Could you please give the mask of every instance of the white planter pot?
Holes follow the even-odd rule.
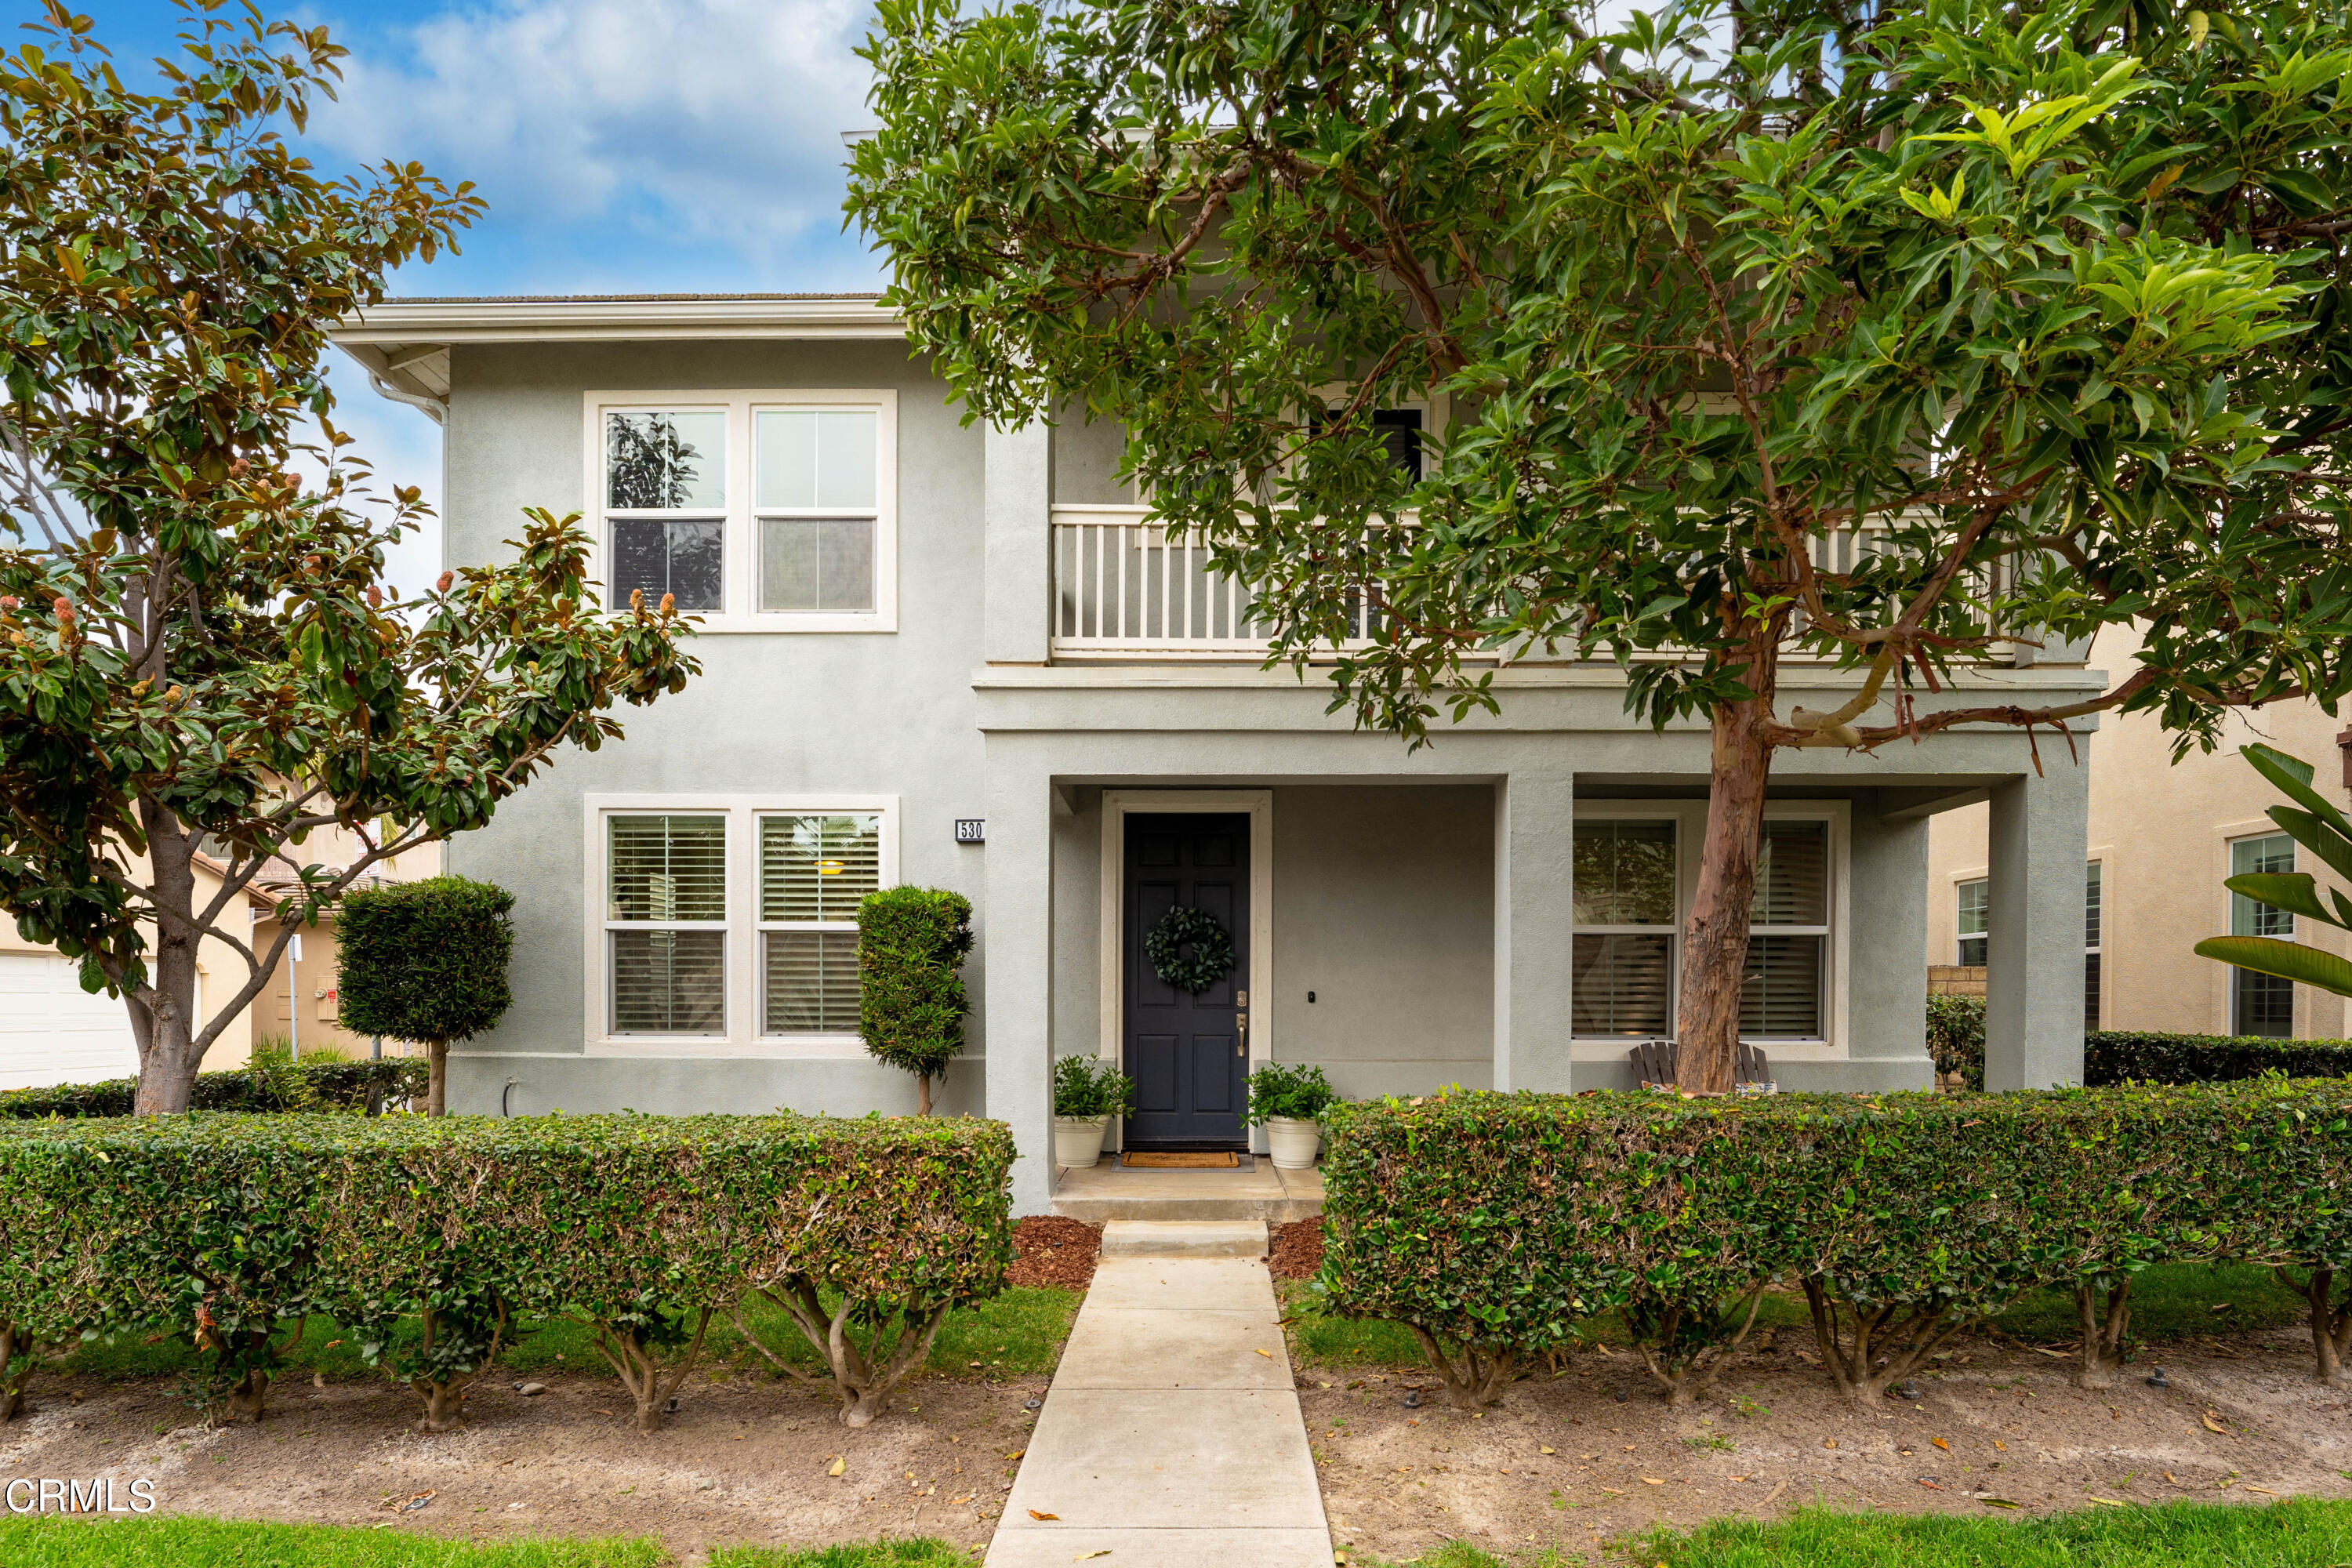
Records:
[[[1055,1117],[1055,1157],[1057,1165],[1068,1168],[1091,1168],[1100,1160],[1109,1119],[1107,1115],[1089,1118]]]
[[[1270,1117],[1266,1122],[1269,1151],[1273,1164],[1278,1169],[1294,1170],[1310,1169],[1315,1165],[1319,1145],[1319,1125],[1316,1121]]]

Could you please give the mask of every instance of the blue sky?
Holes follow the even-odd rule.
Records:
[[[320,25],[352,51],[339,103],[320,106],[302,143],[322,167],[414,159],[450,182],[474,180],[490,208],[455,257],[403,270],[394,291],[422,295],[860,289],[879,287],[880,267],[858,237],[841,230],[843,131],[866,124],[866,67],[853,53],[871,17],[869,0],[262,0],[265,13]],[[438,502],[439,430],[422,415],[376,397],[337,355],[338,416],[386,479],[419,484]],[[171,47],[180,13],[166,0],[79,0],[125,73]],[[391,580],[407,589],[438,552],[429,537],[403,552]],[[12,0],[19,20],[37,14],[28,0]]]

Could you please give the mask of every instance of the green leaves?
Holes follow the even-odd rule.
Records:
[[[2307,984],[2341,995],[2352,995],[2352,963],[2338,955],[2294,942],[2274,938],[2234,935],[2203,939],[2193,949],[2197,954],[2238,967]]]
[[[2228,706],[2292,690],[2326,700],[2352,689],[2352,595],[2340,553],[2352,325],[2330,215],[2345,211],[2345,18],[2310,6],[2265,7],[2212,26],[2080,5],[2008,10],[1977,0],[1845,15],[1770,5],[1744,10],[1740,53],[1725,55],[1696,10],[1640,15],[1592,35],[1546,8],[1454,2],[1418,12],[1412,28],[1357,0],[1281,8],[1107,0],[967,16],[943,0],[886,5],[869,48],[880,131],[856,152],[847,207],[892,257],[891,299],[976,417],[1112,417],[1160,521],[1202,537],[1252,592],[1273,658],[1328,661],[1339,709],[1418,740],[1438,716],[1493,709],[1496,656],[1619,661],[1634,713],[1661,725],[1772,693],[1782,658],[1866,664],[1876,635],[1908,626],[1896,700],[2011,655],[2012,633],[2071,641],[2125,620],[2165,626],[2116,700],[2209,745]],[[1417,472],[1385,453],[1367,410],[1424,408]],[[1864,726],[1875,742],[1948,722],[1913,712]],[[1348,606],[1380,607],[1368,637]]]

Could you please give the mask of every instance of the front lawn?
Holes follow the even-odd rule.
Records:
[[[1718,1520],[1685,1535],[1663,1530],[1622,1544],[1609,1555],[1642,1568],[2330,1568],[2352,1559],[2352,1502],[2292,1500],[2263,1507],[2179,1503],[2025,1518],[1872,1515],[1810,1509],[1776,1522]],[[1415,1568],[1565,1568],[1589,1561],[1582,1553],[1555,1551],[1506,1560],[1458,1541],[1412,1561]],[[1404,1568],[1352,1554],[1366,1568]]]
[[[13,1568],[666,1568],[677,1561],[650,1540],[467,1542],[371,1529],[270,1523],[187,1517],[101,1521],[0,1516],[0,1560]],[[709,1558],[709,1568],[972,1568],[973,1554],[934,1539],[924,1538],[801,1550],[743,1546],[717,1548]]]

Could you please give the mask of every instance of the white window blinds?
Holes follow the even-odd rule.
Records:
[[[762,1031],[769,1034],[848,1034],[858,1027],[860,994],[856,920],[860,900],[881,886],[881,818],[868,814],[763,816],[760,820],[759,854]]]
[[[608,817],[606,875],[610,1027],[614,1035],[718,1035],[725,1032],[726,818],[713,815],[629,815]]]

